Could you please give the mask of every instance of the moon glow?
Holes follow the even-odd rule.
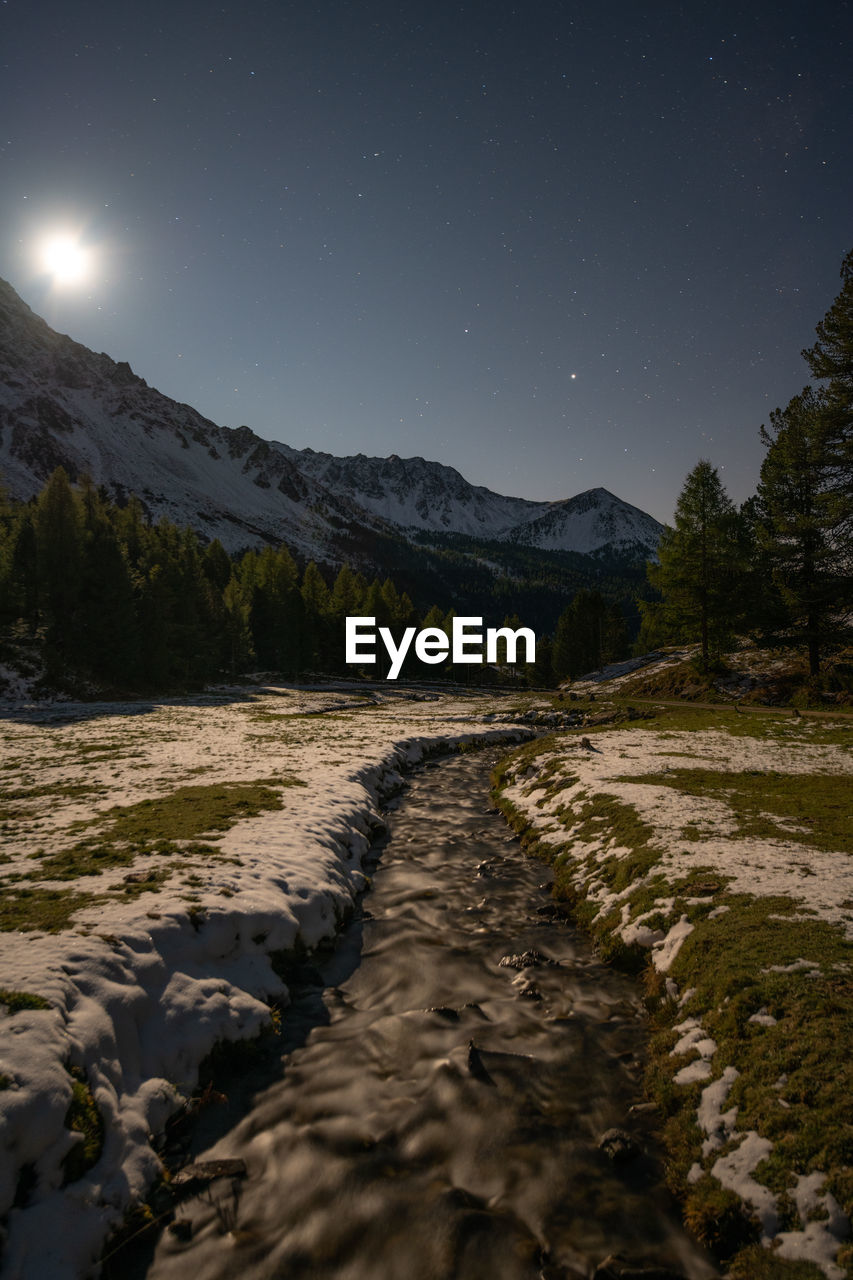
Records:
[[[44,268],[58,285],[67,285],[79,283],[85,279],[90,265],[90,253],[71,235],[53,235],[44,241],[40,257]]]

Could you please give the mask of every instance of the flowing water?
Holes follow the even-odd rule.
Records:
[[[198,1159],[241,1158],[248,1176],[218,1178],[178,1208],[178,1224],[159,1239],[149,1280],[241,1278],[253,1280],[547,1280],[589,1275],[604,1256],[618,1251],[639,1265],[667,1266],[689,1278],[715,1274],[681,1232],[661,1184],[647,1115],[639,1106],[645,1029],[642,1005],[630,980],[606,968],[550,903],[544,866],[526,858],[499,815],[488,809],[488,774],[494,753],[458,756],[418,771],[388,815],[390,838],[378,852],[373,887],[335,952],[306,972],[284,1017],[294,1048],[283,1057],[277,1080],[252,1100],[251,1110]],[[629,1131],[642,1152],[618,1161],[598,1146],[602,1134],[613,1126]]]

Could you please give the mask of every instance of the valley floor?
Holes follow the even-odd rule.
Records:
[[[98,1257],[105,1235],[144,1194],[161,1169],[151,1139],[196,1086],[199,1064],[218,1041],[249,1039],[270,1025],[273,1004],[287,1003],[284,973],[288,958],[333,936],[367,882],[361,866],[372,832],[382,828],[379,799],[401,784],[400,771],[429,753],[477,740],[519,741],[532,730],[501,719],[508,703],[493,696],[280,688],[225,691],[178,702],[7,707],[0,723],[0,1114],[0,1213],[5,1221],[2,1275],[53,1280],[84,1275]]]
[[[499,803],[535,853],[555,864],[558,894],[610,958],[643,973],[653,1025],[648,1092],[662,1113],[672,1187],[685,1203],[688,1225],[717,1253],[731,1277],[853,1277],[847,1218],[853,1208],[853,1130],[850,1125],[853,964],[853,764],[850,724],[687,708],[606,724],[607,690],[597,686],[596,702],[568,704],[521,696],[382,688],[312,690],[278,687],[215,691],[188,701],[7,707],[0,718],[0,1095],[0,1211],[5,1223],[2,1275],[77,1280],[97,1258],[105,1237],[161,1170],[152,1137],[197,1085],[199,1063],[218,1041],[250,1039],[270,1024],[272,1005],[286,1003],[286,959],[334,935],[366,880],[361,864],[373,832],[381,829],[380,801],[423,754],[479,739],[520,740],[545,727],[579,726],[514,748],[496,781]]]

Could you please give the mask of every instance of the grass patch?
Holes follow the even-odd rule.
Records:
[[[760,1238],[761,1230],[759,1222],[745,1210],[744,1204],[734,1192],[725,1189],[715,1180],[707,1178],[701,1186],[689,1194],[686,1201],[684,1216],[686,1225],[697,1239],[719,1259],[726,1260],[750,1244],[757,1243]]]
[[[672,1079],[675,1067],[688,1061],[669,1055],[678,1035],[672,1028],[687,1015],[700,1016],[703,1029],[718,1045],[712,1061],[712,1078],[717,1079],[727,1065],[739,1071],[723,1108],[737,1107],[737,1131],[756,1130],[774,1145],[752,1176],[776,1195],[788,1229],[800,1227],[788,1197],[796,1176],[819,1171],[827,1173],[827,1186],[849,1216],[853,1207],[853,1132],[849,1104],[853,1083],[849,1046],[853,1039],[853,945],[829,923],[794,918],[798,905],[789,899],[723,894],[729,911],[712,921],[699,919],[669,971],[682,991],[694,991],[684,1008],[656,1001],[646,1087],[668,1119],[665,1131],[670,1186],[687,1199],[688,1215],[708,1225],[718,1218],[718,1184],[710,1176],[689,1187],[685,1178],[692,1163],[701,1159],[701,1139],[695,1117],[702,1086],[677,1086]],[[749,1271],[753,1254],[743,1239],[735,1276],[798,1274],[782,1270]],[[763,1025],[749,1021],[759,1011],[773,1016],[776,1025]],[[704,1163],[709,1170],[719,1153],[715,1150]],[[809,968],[795,966],[805,958]]]
[[[618,778],[617,782],[667,786],[694,797],[725,797],[738,824],[737,838],[767,838],[792,840],[825,851],[853,852],[853,776],[807,773],[791,774],[757,770],[731,772],[708,769],[677,768],[661,774],[628,775]],[[698,832],[687,839],[697,839]]]
[[[0,989],[0,1004],[4,1005],[10,1015],[14,1014],[23,1010],[29,1010],[33,1009],[42,1010],[51,1008],[50,1003],[42,996],[21,991],[12,991],[5,989]]]
[[[660,704],[644,708],[650,714],[631,722],[632,727],[655,731],[659,734],[704,729],[722,730],[734,737],[748,737],[784,742],[794,741],[818,746],[831,745],[850,747],[853,743],[853,724],[842,720],[799,718],[790,710],[768,707],[738,713],[731,703],[724,703],[717,709],[694,707],[687,703],[679,706],[671,707]],[[621,694],[613,700],[619,705],[623,700]],[[602,730],[591,725],[585,732]]]
[[[20,801],[46,797],[53,799],[58,797],[79,798],[96,793],[102,793],[107,788],[81,783],[70,783],[60,784],[43,784],[29,787],[7,788],[0,788],[0,801]]]
[[[62,1160],[64,1186],[76,1181],[97,1163],[103,1149],[104,1131],[103,1119],[93,1097],[84,1073],[73,1067],[68,1070],[72,1077],[72,1098],[64,1120],[66,1128],[81,1135],[81,1140],[72,1147]]]
[[[781,1258],[774,1252],[759,1244],[755,1244],[742,1251],[734,1260],[728,1272],[728,1280],[825,1280],[825,1273],[815,1264],[802,1261],[793,1261]]]
[[[184,786],[165,796],[141,801],[134,805],[114,807],[91,821],[75,825],[75,829],[97,826],[97,832],[78,841],[72,846],[42,859],[37,873],[38,879],[70,879],[101,874],[106,867],[127,866],[140,856],[152,854],[169,855],[182,854],[209,858],[221,856],[215,846],[195,839],[201,835],[211,836],[227,830],[237,822],[265,811],[282,809],[281,788],[300,784],[291,779],[272,778],[251,782]]]
[[[4,886],[0,901],[0,931],[32,931],[57,932],[70,926],[73,915],[103,899],[92,894],[17,885],[13,887]]]
[[[14,788],[0,788],[0,823],[11,822],[17,823],[26,818],[31,818],[37,815],[37,807],[26,802],[48,798],[54,802],[61,797],[72,800],[104,794],[107,788],[79,783],[58,783]]]

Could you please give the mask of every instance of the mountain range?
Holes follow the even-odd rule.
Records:
[[[248,427],[221,427],[151,387],[126,364],[93,351],[52,329],[23,302],[9,283],[0,281],[0,481],[12,498],[25,500],[38,492],[52,471],[61,464],[72,480],[86,473],[118,500],[135,493],[150,516],[193,526],[206,539],[218,538],[229,552],[256,545],[286,543],[298,557],[336,564],[348,559],[367,569],[385,569],[391,548],[442,547],[496,561],[496,571],[522,553],[563,553],[614,563],[638,562],[654,554],[662,527],[655,519],[600,487],[561,501],[539,502],[500,495],[468,482],[454,468],[420,458],[340,457],[262,439]]]

